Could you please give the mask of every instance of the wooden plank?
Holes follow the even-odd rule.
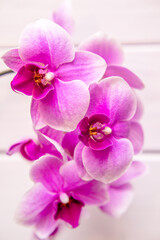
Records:
[[[150,174],[149,174],[138,179],[133,182],[135,191],[135,196],[131,205],[126,213],[119,219],[113,219],[102,213],[98,208],[94,207],[87,208],[90,213],[87,218],[83,218],[80,225],[77,229],[66,229],[56,240],[70,240],[74,239],[79,240],[83,239],[84,240],[104,240],[108,239],[117,240],[127,239],[132,240],[138,239],[145,240],[160,240],[160,230],[159,226],[160,218],[160,194],[157,188],[160,184],[159,172],[160,166],[160,162],[148,162],[150,169]],[[0,155],[0,197],[1,201],[0,208],[0,220],[1,224],[0,231],[0,236],[2,240],[15,239],[21,239],[26,240],[30,239],[31,232],[31,228],[21,226],[16,223],[14,218],[15,210],[22,196],[32,185],[29,179],[28,173],[31,163],[23,160],[17,155],[11,157],[7,157],[4,155]],[[156,157],[160,159],[160,154]]]
[[[144,82],[146,86],[144,90],[139,93],[144,104],[145,112],[143,117],[142,122],[144,129],[145,135],[145,139],[144,150],[160,150],[160,126],[159,128],[160,110],[159,106],[160,100],[159,90],[160,88],[160,83],[159,79],[160,73],[160,45],[145,45],[147,46],[140,45],[136,46],[130,45],[124,47],[125,55],[125,66],[134,71]],[[13,77],[13,74],[7,76],[1,77],[0,102],[0,133],[2,137],[0,139],[0,150],[6,149],[11,144],[25,137],[35,136],[34,135],[29,111],[30,97],[23,96],[19,94],[14,93],[10,88],[10,82]],[[6,68],[0,59],[0,69],[3,70]],[[5,48],[0,48],[0,56],[7,50]]]
[[[160,113],[160,93],[159,95],[160,83],[159,79],[160,71],[160,45],[140,45],[136,46],[127,46],[124,48],[125,52],[125,65],[139,76],[143,81],[145,85],[145,89],[139,93],[139,97],[140,96],[144,105],[144,115],[142,119],[142,124],[144,128],[145,138],[144,149],[153,150],[160,149],[160,129],[159,125]]]
[[[73,11],[76,24],[75,41],[78,42],[97,31],[104,31],[123,42],[154,42],[160,41],[160,32],[156,30],[159,29],[160,17],[160,1],[144,0],[123,0],[119,1],[115,0],[110,1],[102,0],[97,1],[95,0],[73,0]],[[59,0],[52,1],[48,0],[43,1],[39,0],[32,1],[32,0],[25,1],[17,0],[0,0],[0,26],[1,32],[0,45],[6,46],[8,45],[12,46],[17,45],[19,36],[24,27],[31,22],[41,18],[51,18],[52,12],[57,7],[60,2]]]

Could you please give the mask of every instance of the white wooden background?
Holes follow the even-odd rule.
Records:
[[[145,90],[140,93],[145,107],[145,112],[142,122],[144,128],[145,136],[144,153],[136,158],[148,163],[151,169],[149,174],[143,178],[136,180],[134,184],[136,195],[134,201],[126,214],[121,218],[117,220],[109,218],[97,210],[90,208],[91,217],[83,221],[80,227],[75,230],[68,230],[56,239],[66,240],[70,239],[99,240],[136,240],[160,240],[160,229],[159,227],[160,217],[160,125],[160,33],[159,29],[160,23],[160,0],[73,0],[73,11],[76,22],[76,30],[74,36],[75,43],[78,43],[96,31],[102,30],[121,41],[124,45],[125,57],[125,65],[139,75],[144,82],[146,86]],[[29,112],[29,106],[30,98],[19,95],[11,91],[10,84],[13,74],[0,78],[0,168],[0,240],[8,240],[12,239],[21,240],[29,240],[31,231],[27,228],[17,225],[13,218],[15,209],[19,200],[23,194],[31,185],[28,174],[30,164],[24,160],[18,155],[11,157],[6,157],[4,153],[10,144],[24,137],[33,135],[31,122]],[[56,0],[30,0],[26,1],[22,0],[0,0],[0,56],[11,47],[17,46],[19,36],[24,27],[30,22],[42,17],[50,18],[53,10],[57,7],[60,1]],[[7,69],[0,59],[0,71]]]

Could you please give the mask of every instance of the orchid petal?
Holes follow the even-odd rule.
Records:
[[[133,154],[133,149],[132,145],[129,140],[125,139],[113,139],[112,137],[113,144],[112,146],[104,150],[98,151],[93,150],[85,146],[82,152],[82,158],[83,164],[87,172],[92,178],[105,183],[109,183],[112,182],[118,178],[126,171],[130,164],[132,160]]]
[[[79,225],[79,221],[81,213],[81,210],[84,205],[81,201],[76,200],[72,198],[71,203],[69,203],[66,205],[64,205],[60,203],[61,206],[59,207],[57,212],[55,216],[55,220],[60,219],[64,220],[64,221],[69,223],[73,228],[75,228]]]
[[[31,107],[31,111],[30,109],[31,113],[31,116],[34,128],[37,130],[45,127],[46,125],[42,120],[39,109],[39,101],[32,98]]]
[[[39,156],[40,158],[43,154],[42,150],[40,145],[36,144],[33,140],[30,140],[30,141],[23,145],[21,149],[21,152],[23,156],[29,160],[33,161],[34,160],[39,159]]]
[[[89,92],[87,87],[83,82],[78,80],[67,82],[63,82],[57,79],[55,82],[55,90],[50,92],[46,97],[39,102],[39,108],[41,116],[44,122],[48,125],[58,130],[67,131],[71,131],[75,129],[78,123],[84,116],[88,108],[89,102]]]
[[[59,25],[63,28],[70,34],[72,34],[74,29],[74,20],[72,14],[72,10],[71,1],[70,1],[66,0],[68,1],[63,1],[63,2],[59,8],[58,9],[58,10],[53,13],[53,21]]]
[[[32,223],[37,221],[38,219],[38,217],[37,217],[48,205],[50,203],[54,200],[55,196],[54,194],[48,191],[47,190],[41,183],[37,183],[32,189],[25,194],[18,208],[17,215],[16,213],[17,220],[23,223],[25,223],[32,224]]]
[[[61,174],[64,180],[64,188],[66,191],[79,186],[84,185],[85,182],[79,177],[75,163],[75,161],[73,160],[70,161],[61,166],[60,170],[60,174]]]
[[[85,146],[83,143],[79,142],[76,147],[74,153],[74,157],[76,164],[78,173],[80,177],[84,180],[91,180],[94,179],[90,176],[89,175],[84,167],[82,160],[82,152]]]
[[[47,152],[51,155],[55,156],[64,161],[69,160],[67,159],[67,155],[66,153],[60,144],[53,139],[48,137],[48,136],[42,134],[42,138],[44,138],[43,140],[44,146],[44,150],[46,150],[46,152]],[[46,139],[46,143],[45,141]]]
[[[16,72],[25,64],[21,59],[18,52],[18,49],[12,49],[10,50],[3,55],[2,58],[5,64],[14,71]]]
[[[27,26],[23,32],[20,39],[20,43],[19,54],[22,60],[26,62],[35,62],[39,63],[48,64],[48,68],[54,69],[58,67],[59,65],[72,61],[74,57],[74,48],[70,35],[62,28],[60,26],[49,20],[43,19],[41,19]]]
[[[51,143],[50,139],[51,138],[49,138],[44,135],[39,131],[37,131],[37,134],[40,146],[41,146],[43,154],[41,155],[44,155],[46,153],[50,154],[59,158],[59,159],[63,159],[63,155],[58,147],[59,147],[58,141],[57,143],[55,139],[54,141],[53,138]]]
[[[38,100],[44,98],[49,92],[50,91],[54,89],[54,86],[52,84],[48,84],[43,88],[36,86],[34,87],[32,92],[33,98],[37,99]]]
[[[15,153],[20,152],[23,145],[29,142],[30,142],[31,139],[26,139],[28,140],[21,141],[16,143],[12,145],[11,145],[7,152],[8,155],[11,155]]]
[[[139,161],[133,161],[131,165],[130,165],[128,169],[120,178],[110,184],[115,187],[118,186],[122,185],[127,183],[133,179],[138,177],[142,175],[147,172],[148,169],[146,165],[143,163]]]
[[[62,163],[58,158],[51,156],[45,156],[43,157],[37,161],[36,160],[32,166],[30,174],[31,178],[34,182],[40,182],[50,191],[54,192],[61,191],[63,180],[61,176],[59,174],[59,168],[61,167]]]
[[[80,200],[86,204],[93,205],[101,205],[106,203],[107,201],[108,203],[108,190],[105,183],[104,185],[102,182],[97,182],[99,181],[91,180],[93,181],[89,181],[84,184],[80,186],[75,188],[73,193],[73,197]]]
[[[13,79],[11,83],[12,89],[23,93],[29,96],[33,95],[32,94],[32,93],[34,86],[34,79],[33,81],[34,74],[32,70],[29,68],[33,68],[35,66],[33,65],[27,65],[29,66],[24,66],[21,68],[20,69]]]
[[[78,135],[78,131],[77,129],[71,132],[66,133],[64,137],[62,142],[62,146],[65,150],[70,156],[73,156],[74,152],[74,150],[79,141]]]
[[[51,204],[41,213],[41,217],[35,226],[35,232],[37,236],[41,239],[45,239],[53,233],[56,229],[58,225],[57,221],[55,221],[54,216],[56,212],[56,209],[53,204]]]
[[[86,204],[93,204],[100,205],[104,203],[108,200],[107,196],[107,190],[106,185],[100,182],[96,181],[85,181],[81,179],[80,178],[77,172],[75,161],[72,160],[63,165],[60,169],[60,172],[64,179],[65,184],[64,187],[65,190],[70,189],[71,192],[72,190],[72,194],[73,198],[77,199],[77,200],[81,201]]]
[[[116,121],[122,121],[131,119],[135,113],[137,104],[136,97],[134,93],[127,83],[121,78],[119,77],[111,77],[101,80],[98,84],[94,84],[90,86],[90,95],[91,97],[89,109],[88,108],[87,116],[91,116],[97,113],[105,114],[111,119],[110,124],[112,124]]]
[[[61,154],[53,144],[52,144],[43,137],[42,134],[41,134],[37,132],[39,142],[37,143],[36,143],[31,139],[25,140],[21,142],[15,144],[10,147],[7,153],[9,155],[11,155],[17,152],[20,152],[24,158],[31,161],[39,159],[41,156],[47,153],[49,153],[61,159],[62,159],[62,155]]]
[[[55,129],[48,126],[45,126],[45,127],[39,130],[38,132],[43,133],[41,134],[45,135],[50,138],[54,140],[58,143],[61,144],[62,140],[65,135],[65,133],[61,131],[59,131]],[[41,141],[43,145],[43,141],[46,142],[46,141],[42,135],[38,136],[41,138],[42,137]]]
[[[128,138],[130,127],[130,122],[128,121],[121,121],[116,123],[115,123],[112,129],[114,136],[120,138]]]
[[[113,39],[107,36],[103,33],[102,32],[98,32],[92,36],[87,40],[80,45],[79,48],[81,50],[89,51],[94,53],[100,56],[105,59],[105,60],[108,65],[111,64],[121,64],[123,60],[123,53],[121,45]]]
[[[56,73],[58,78],[64,81],[69,81],[74,80],[76,79],[81,80],[87,84],[88,85],[94,82],[96,82],[102,78],[106,68],[106,64],[104,60],[99,56],[95,54],[88,52],[82,51],[78,51],[75,53],[75,57],[73,61],[69,63],[64,64],[59,67]]]
[[[116,65],[109,65],[104,75],[104,79],[106,77],[117,76],[122,77],[130,86],[130,87],[138,89],[142,89],[144,88],[144,84],[143,83],[138,76],[137,76],[132,72],[128,69],[124,67]]]
[[[111,146],[112,146],[113,143],[112,142],[109,138],[104,139],[103,141],[99,141],[99,142],[94,140],[91,138],[89,138],[88,143],[91,148],[95,150],[102,150],[107,148]]]
[[[110,187],[109,190],[110,201],[105,205],[101,207],[101,210],[106,213],[110,215],[111,216],[116,217],[120,217],[128,208],[133,198],[133,190],[131,185],[130,184],[126,184],[116,188],[114,188]]]
[[[144,110],[143,107],[143,103],[142,102],[136,94],[137,102],[137,108],[135,113],[132,119],[133,120],[137,121],[141,119],[143,115]]]
[[[128,138],[132,143],[134,149],[134,153],[137,154],[141,151],[143,146],[144,140],[144,136],[142,126],[137,122],[135,122],[131,121],[130,124],[130,129],[129,133]]]

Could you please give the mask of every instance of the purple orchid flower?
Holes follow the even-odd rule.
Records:
[[[141,105],[136,108],[136,98],[134,93],[125,81],[120,78],[112,77],[114,78],[108,78],[103,80],[97,84],[90,86],[90,91],[91,99],[89,108],[85,118],[79,123],[77,129],[64,135],[61,144],[66,154],[68,154],[70,158],[75,158],[78,167],[78,171],[81,177],[86,180],[95,179],[106,182],[111,182],[124,173],[131,162],[133,154],[133,149],[135,154],[139,152],[142,148],[143,142],[143,132],[141,126],[137,121],[141,116]]]
[[[17,218],[21,223],[29,225],[34,225],[35,229],[35,234],[41,239],[49,237],[54,231],[62,222],[66,222],[74,228],[78,226],[81,214],[82,208],[87,204],[93,204],[99,206],[103,205],[108,201],[107,194],[107,190],[105,184],[92,180],[94,181],[87,182],[80,179],[77,173],[76,166],[74,161],[70,161],[62,165],[62,161],[55,157],[51,156],[46,156],[33,163],[31,170],[31,177],[35,184],[31,190],[27,192],[19,206],[17,214]]]
[[[61,159],[63,158],[64,152],[60,146],[64,135],[64,133],[60,131],[58,131],[46,126],[38,131],[34,131],[37,135],[37,140],[35,141],[31,139],[26,139],[12,145],[7,152],[8,155],[11,155],[15,153],[20,152],[23,157],[28,160],[33,161],[38,159],[42,156],[48,153]],[[52,142],[48,140],[45,136],[47,136],[53,140]]]
[[[117,180],[111,183],[108,187],[109,197],[109,202],[104,205],[100,207],[102,211],[114,217],[120,217],[128,208],[132,200],[134,194],[133,189],[133,188],[130,182],[131,180],[140,176],[147,172],[147,168],[145,164],[141,162],[135,161],[133,161],[126,173],[121,177]]]
[[[74,129],[79,121],[86,113],[89,103],[89,94],[87,85],[98,81],[103,75],[106,69],[106,64],[103,58],[95,54],[85,51],[75,51],[73,43],[70,36],[63,28],[51,21],[43,19],[41,19],[32,24],[28,25],[23,32],[20,38],[20,44],[19,49],[13,49],[6,53],[3,57],[4,62],[14,71],[18,71],[11,83],[12,88],[16,91],[18,91],[30,96],[31,95],[39,104],[38,110],[44,123],[59,130],[70,131]]]
[[[91,52],[95,53],[104,58],[108,66],[104,75],[103,78],[114,76],[118,76],[123,78],[130,86],[132,88],[139,89],[139,90],[144,88],[144,85],[140,78],[128,69],[122,66],[123,60],[123,53],[121,45],[118,42],[102,33],[97,33],[92,36],[87,40],[82,43],[79,48],[80,49],[87,50]],[[126,137],[130,140],[132,141],[134,149],[135,154],[139,153],[142,149],[144,138],[142,126],[138,123],[138,121],[141,117],[143,112],[143,107],[141,102],[137,95],[136,94],[137,100],[137,109],[135,115],[130,122],[125,123],[124,129],[129,129],[125,133],[121,131],[120,135],[117,137]],[[118,124],[116,127],[119,128]],[[127,132],[127,136],[125,135]]]
[[[104,75],[103,78],[114,76],[118,76],[123,78],[130,86],[131,87],[137,89],[143,89],[144,85],[140,78],[128,69],[122,66],[121,66],[123,62],[123,53],[121,45],[116,41],[103,33],[100,32],[95,34],[88,39],[82,43],[80,45],[78,49],[92,52],[104,58],[108,66]]]
[[[127,138],[129,133],[130,121],[135,114],[137,105],[137,102],[134,93],[127,83],[122,79],[118,77],[105,78],[97,84],[90,85],[90,105],[85,118],[80,123],[78,127],[80,132],[79,138],[81,141],[76,147],[74,153],[74,158],[76,162],[80,176],[84,179],[94,179],[108,183],[113,181],[120,177],[127,169],[132,161],[133,153],[133,147],[131,143],[131,135],[129,141]]]

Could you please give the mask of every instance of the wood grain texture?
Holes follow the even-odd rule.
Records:
[[[79,42],[91,34],[97,31],[103,31],[113,36],[123,42],[160,42],[160,31],[158,31],[160,22],[160,0],[123,0],[119,1],[115,0],[72,0],[74,20],[75,18],[76,28],[74,38],[76,42]],[[17,45],[20,33],[27,24],[40,18],[51,18],[53,10],[55,10],[61,1],[59,0],[33,0],[24,1],[18,0],[1,0],[0,3],[0,46]]]

